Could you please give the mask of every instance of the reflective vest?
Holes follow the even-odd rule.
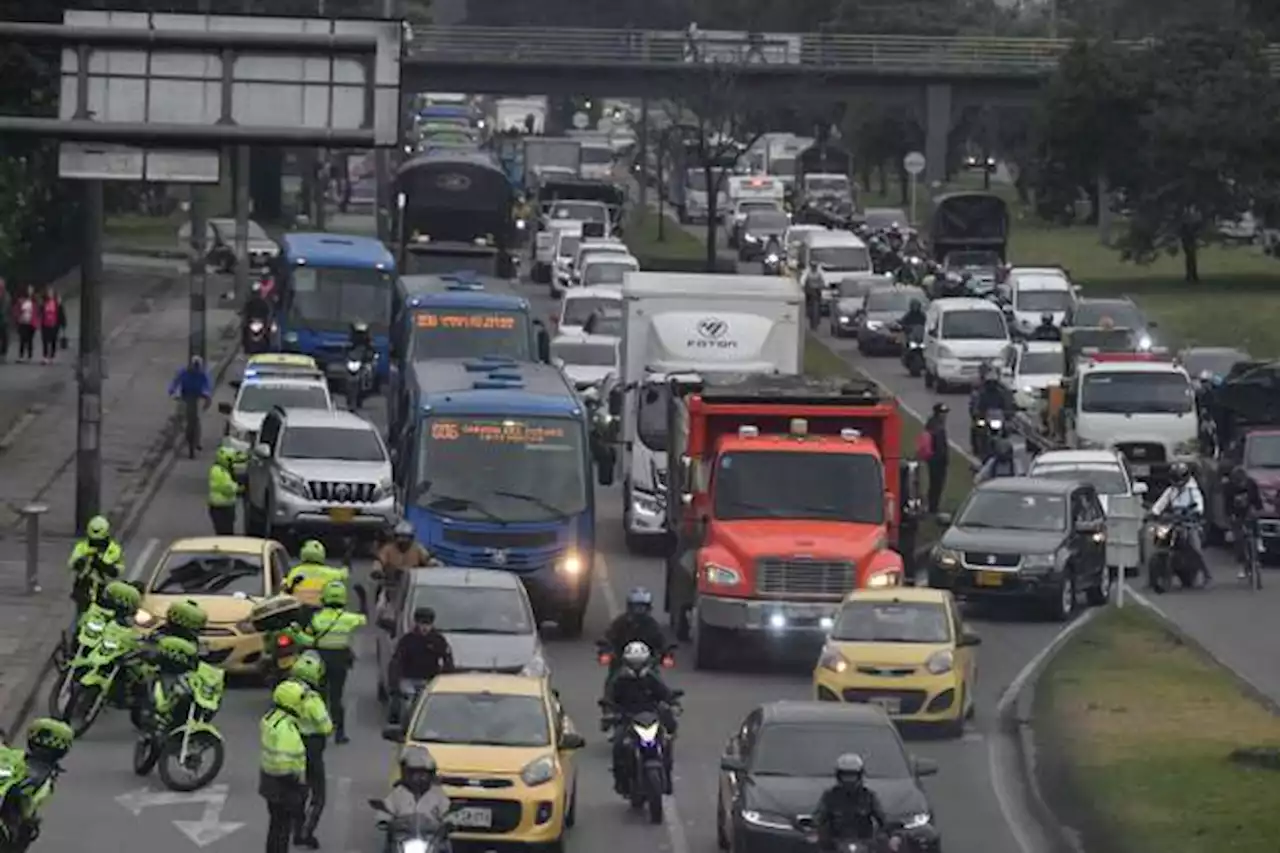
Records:
[[[113,540],[109,540],[105,548],[100,551],[86,539],[80,539],[74,546],[68,561],[68,567],[77,572],[86,571],[92,571],[96,568],[95,561],[90,561],[86,570],[77,565],[84,558],[98,555],[97,563],[116,568],[114,576],[119,574],[119,569],[124,557],[122,548]]]
[[[327,736],[333,732],[333,724],[323,697],[309,685],[303,684],[307,691],[298,720],[298,727],[300,732],[304,737],[311,736]]]
[[[284,587],[285,591],[311,590],[319,593],[328,582],[337,580],[344,583],[348,581],[349,574],[347,569],[343,567],[335,567],[317,563],[302,563],[291,569],[284,581]]]
[[[260,769],[266,775],[280,777],[293,777],[300,781],[304,778],[306,770],[305,750],[298,722],[295,718],[278,708],[274,708],[262,718],[260,725],[260,740],[261,748]]]
[[[226,507],[235,505],[239,494],[240,488],[232,473],[221,464],[215,464],[209,469],[208,486],[208,506],[213,507]]]
[[[327,607],[314,614],[306,634],[306,643],[320,650],[342,650],[350,648],[353,631],[367,623],[364,614],[352,613],[340,608]]]

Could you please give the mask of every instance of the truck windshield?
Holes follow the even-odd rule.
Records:
[[[551,218],[563,220],[572,220],[586,222],[598,222],[603,223],[608,221],[608,215],[607,208],[602,204],[594,202],[576,201],[561,201],[556,203],[552,209]]]
[[[1080,401],[1080,412],[1114,414],[1186,414],[1192,411],[1194,404],[1194,392],[1188,378],[1180,373],[1150,372],[1099,372],[1086,375],[1083,380]]]
[[[876,457],[862,453],[813,453],[782,451],[731,451],[722,455],[717,462],[714,489],[714,516],[722,520],[759,519],[804,519],[871,524],[884,524],[884,491],[881,465]]]
[[[807,177],[804,182],[807,190],[816,193],[841,193],[849,191],[850,186],[849,180],[843,177]]]
[[[1027,352],[1021,356],[1018,369],[1020,374],[1032,376],[1039,375],[1061,375],[1064,365],[1064,357],[1062,352]]]
[[[413,315],[413,331],[409,354],[412,361],[445,358],[465,358],[489,355],[503,356],[521,361],[533,360],[528,314],[517,310],[501,310],[470,308],[451,308],[447,309],[418,309]]]
[[[620,299],[611,297],[598,297],[581,296],[581,297],[564,299],[560,326],[582,327],[596,311],[620,310],[623,303]]]
[[[771,159],[768,170],[769,174],[786,177],[794,177],[796,168],[796,162],[794,158],[776,157]]]
[[[668,436],[667,421],[670,396],[670,388],[664,383],[653,383],[645,388],[640,395],[638,411],[638,435],[642,443],[648,448],[656,452],[663,452],[667,450]]]
[[[1253,434],[1248,437],[1246,443],[1246,449],[1243,462],[1246,468],[1280,468],[1280,433],[1270,433],[1268,434]]]
[[[411,249],[405,253],[405,262],[404,275],[443,275],[470,272],[481,276],[498,277],[499,256],[497,252],[479,252],[472,250],[454,251],[435,249],[429,251]]]
[[[582,423],[566,418],[469,417],[433,417],[422,426],[422,449],[416,487],[410,495],[416,505],[450,517],[507,522],[531,522],[566,518],[585,510],[587,483]]]

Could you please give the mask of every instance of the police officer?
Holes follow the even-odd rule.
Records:
[[[950,408],[944,403],[939,402],[934,404],[930,415],[924,426],[930,437],[930,453],[926,461],[928,477],[927,511],[931,514],[938,514],[948,472],[950,447],[947,429],[947,416]]]
[[[322,694],[325,666],[317,652],[307,651],[297,659],[290,671],[290,680],[300,684],[305,691],[298,720],[298,727],[303,739],[306,756],[306,803],[303,818],[294,828],[294,845],[318,850],[319,844],[314,834],[326,803],[326,772],[324,762],[326,739],[333,731],[333,724]]]
[[[835,770],[836,785],[824,792],[814,813],[814,819],[818,832],[820,849],[827,851],[834,850],[837,843],[843,841],[869,842],[886,826],[885,815],[876,794],[864,785],[865,768],[862,756],[848,752],[837,758]]]
[[[342,703],[346,679],[354,660],[351,645],[353,631],[366,624],[366,616],[346,611],[348,595],[346,585],[340,581],[329,581],[321,593],[321,609],[312,616],[309,626],[302,632],[302,643],[316,649],[325,666],[326,703],[335,728],[335,742],[341,744],[348,742],[345,730],[345,715]]]
[[[286,575],[283,586],[284,592],[292,595],[298,592],[310,591],[314,594],[320,592],[329,582],[338,581],[345,584],[350,576],[346,567],[334,567],[326,564],[327,555],[324,545],[317,540],[308,540],[301,545],[300,554],[301,562]]]
[[[1046,312],[1041,315],[1041,320],[1040,325],[1033,330],[1030,337],[1035,341],[1040,341],[1057,342],[1061,340],[1061,332],[1056,324],[1055,326],[1053,312]]]
[[[220,536],[230,536],[235,534],[236,506],[243,488],[236,479],[234,469],[236,458],[235,451],[225,446],[220,446],[216,453],[214,462],[209,471],[208,482],[208,509],[215,535]]]
[[[299,725],[307,690],[297,681],[289,680],[277,686],[272,694],[273,708],[260,720],[260,772],[259,793],[267,803],[269,819],[265,853],[288,853],[292,831],[300,819],[304,800],[307,763],[304,741]]]
[[[124,554],[122,548],[111,536],[110,524],[105,517],[98,515],[90,519],[85,529],[85,536],[76,542],[68,560],[68,567],[74,574],[71,596],[75,604],[70,637],[75,638],[79,617],[98,597],[101,587],[120,577],[123,570]]]

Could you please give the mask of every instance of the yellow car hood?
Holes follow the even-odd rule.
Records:
[[[436,761],[441,774],[462,775],[469,773],[504,775],[517,775],[529,762],[554,752],[550,746],[536,747],[504,747],[431,743],[425,744]]]
[[[860,664],[898,666],[923,666],[929,657],[937,652],[952,649],[949,644],[903,643],[873,642],[833,642],[833,646],[849,663]]]
[[[259,599],[226,595],[198,595],[188,596],[147,594],[141,607],[159,618],[163,618],[172,604],[181,600],[193,600],[206,612],[210,624],[231,624],[247,620],[254,605]]]

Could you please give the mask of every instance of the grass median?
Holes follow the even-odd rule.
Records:
[[[699,261],[705,258],[704,241],[690,233],[670,216],[659,216],[656,211],[636,206],[631,217],[626,235],[626,243],[637,258],[659,258],[686,261]]]
[[[1280,746],[1280,718],[1245,694],[1232,675],[1180,639],[1142,607],[1105,610],[1057,653],[1039,682],[1035,708],[1035,731],[1045,793],[1064,810],[1063,817],[1085,835],[1085,847],[1092,851],[1176,850],[1180,853],[1274,853],[1280,843],[1280,770],[1247,766],[1231,759],[1234,750]]]

